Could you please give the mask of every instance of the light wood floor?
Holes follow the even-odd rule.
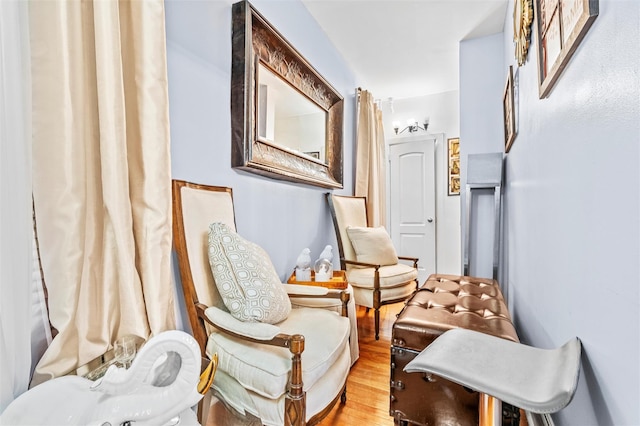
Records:
[[[364,308],[357,307],[357,319],[359,339],[360,357],[351,369],[347,383],[347,403],[343,405],[338,403],[327,417],[320,422],[319,426],[350,426],[356,424],[382,426],[393,425],[393,419],[389,414],[390,346],[392,326],[404,303],[400,303],[381,307],[380,338],[377,342],[374,337],[373,309],[366,313]],[[208,417],[207,426],[246,426],[260,424],[253,419],[244,419],[237,416],[225,408],[222,403],[213,401]]]
[[[392,327],[397,315],[404,305],[404,301],[396,304],[382,306],[380,310],[381,315],[379,340],[375,341],[374,332],[373,309],[367,314],[364,308],[358,307],[357,312],[360,357],[351,369],[347,382],[347,404],[337,404],[332,411],[319,425],[324,426],[349,426],[357,424],[383,426],[394,424],[393,419],[389,414],[390,353]]]

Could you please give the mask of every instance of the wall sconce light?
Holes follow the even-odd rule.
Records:
[[[396,135],[408,130],[410,134],[411,133],[419,131],[417,130],[422,130],[427,131],[429,123],[429,118],[427,117],[424,121],[423,126],[425,127],[421,127],[416,120],[412,118],[407,121],[407,126],[399,132],[400,127],[400,123],[396,121],[393,122],[393,127]]]

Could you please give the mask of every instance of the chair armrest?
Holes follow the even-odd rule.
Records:
[[[375,270],[380,269],[381,265],[362,262],[350,260],[342,258],[341,260],[346,264],[354,265],[356,266],[371,267],[377,269]]]
[[[412,261],[413,263],[414,268],[417,268],[417,266],[419,258],[404,256],[398,256],[398,259],[403,260]]]
[[[207,307],[204,313],[209,322],[217,328],[239,335],[258,340],[270,340],[276,337],[280,332],[279,327],[271,324],[256,322],[244,322],[237,319],[230,314],[216,307]]]
[[[213,322],[207,315],[206,312],[209,307],[201,303],[196,303],[195,305],[198,317],[203,321],[209,324],[222,332],[247,341],[281,347],[289,348],[292,353],[299,350],[300,355],[304,349],[304,337],[298,334],[292,335],[279,333],[274,337],[269,340],[264,338],[265,336],[255,332],[244,334],[240,332],[242,324],[250,329],[259,324],[276,327],[270,324],[242,322],[229,315],[232,320],[228,318],[229,324],[236,323],[227,329],[224,325]],[[292,347],[294,341],[299,341],[303,341],[300,349]],[[224,313],[225,312],[217,308],[211,307],[211,308]],[[255,333],[261,338],[252,337]]]

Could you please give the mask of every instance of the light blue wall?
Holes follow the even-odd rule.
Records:
[[[579,336],[583,344],[582,369],[575,398],[569,406],[553,417],[557,425],[640,425],[640,293],[640,55],[637,42],[640,36],[640,2],[633,0],[600,0],[600,14],[547,99],[539,100],[534,38],[528,61],[519,71],[519,132],[506,161],[504,285],[508,289],[510,309],[514,312],[517,330],[524,343],[546,348],[559,346],[573,336]],[[478,82],[472,71],[462,68],[461,76],[461,134],[480,127],[483,114],[489,120],[495,120],[495,113],[485,109],[484,90],[481,96],[466,96],[464,87],[471,91]],[[508,65],[514,65],[511,14],[509,9],[501,42],[504,55],[500,76],[502,83],[499,88],[489,79],[494,91],[490,101],[499,105]],[[466,58],[495,54],[494,46],[485,39],[463,44],[461,51]],[[478,149],[493,149],[503,142],[501,131],[492,143],[485,141]],[[477,149],[470,140],[464,139],[469,150]],[[464,111],[476,111],[473,117]]]
[[[504,87],[503,68],[504,57],[502,33],[465,41],[460,44],[460,135],[461,157],[461,209],[462,249],[466,246],[466,186],[468,155],[503,151],[502,114],[502,95]],[[494,195],[493,190],[476,190],[472,202],[472,210],[469,252],[470,264],[469,275],[492,278],[493,251]]]
[[[166,23],[171,131],[172,178],[233,188],[238,232],[246,238],[259,244],[268,252],[281,279],[286,280],[293,269],[297,255],[305,247],[311,248],[313,254],[318,255],[326,243],[335,245],[335,235],[324,195],[327,189],[284,182],[237,171],[231,168],[230,112],[231,46],[231,0],[198,1],[166,0]],[[351,193],[353,184],[354,97],[357,84],[353,73],[301,2],[257,0],[251,3],[345,98],[344,137],[344,190],[336,192]]]

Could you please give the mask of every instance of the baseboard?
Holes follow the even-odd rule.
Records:
[[[549,414],[544,414],[532,413],[527,411],[526,416],[529,426],[554,426],[554,422]]]

